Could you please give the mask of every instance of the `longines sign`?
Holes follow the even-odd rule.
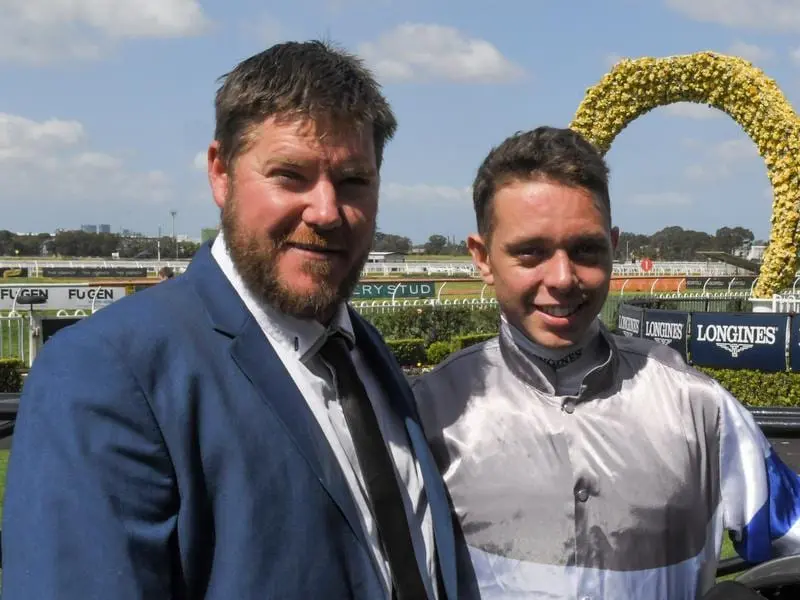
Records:
[[[644,318],[644,309],[638,307],[625,304],[619,305],[619,312],[616,333],[628,337],[642,337],[643,324]]]
[[[692,361],[696,364],[705,366],[726,368],[755,369],[767,371],[783,371],[787,367],[785,354],[788,319],[786,315],[758,313],[706,313],[694,312],[692,316],[692,332],[690,346]]]
[[[653,340],[659,343],[670,347],[679,352],[685,361],[687,360],[687,345],[689,314],[688,312],[653,309],[645,309],[643,337]]]
[[[39,299],[44,298],[44,301],[32,304],[33,310],[56,310],[63,309],[70,310],[100,308],[126,295],[126,288],[119,286],[115,287],[59,286],[40,285],[42,286],[0,286],[0,310],[8,311],[16,304],[16,310],[28,310],[32,305],[24,303],[26,299],[34,298]]]

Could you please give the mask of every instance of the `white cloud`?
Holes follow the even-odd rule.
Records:
[[[743,58],[755,64],[762,63],[769,61],[774,55],[773,51],[754,44],[750,44],[741,41],[737,41],[728,49],[727,54]]]
[[[687,194],[679,192],[669,191],[668,192],[642,193],[632,195],[629,199],[629,203],[635,205],[653,207],[683,206],[691,203],[691,197]]]
[[[102,57],[116,41],[135,38],[171,38],[195,35],[205,30],[209,22],[197,0],[3,0],[0,15],[0,61],[8,61],[38,64],[66,59],[94,59]]]
[[[666,0],[666,6],[695,21],[710,23],[736,28],[776,32],[800,32],[800,4],[795,0]]]
[[[704,151],[700,161],[689,166],[685,171],[686,178],[697,181],[703,180],[710,181],[717,181],[731,176],[741,167],[742,163],[755,160],[759,157],[756,145],[748,137],[728,140],[708,146]]]
[[[699,120],[711,119],[720,117],[725,114],[717,109],[704,104],[689,102],[678,102],[664,107],[665,112],[671,116]]]
[[[362,44],[358,50],[384,82],[396,82],[441,80],[465,83],[500,83],[520,80],[525,74],[524,69],[509,60],[490,42],[477,38],[472,38],[452,27],[430,24],[416,24],[407,23],[398,26],[382,35],[375,41]]]
[[[17,204],[24,202],[28,211],[45,211],[55,208],[80,210],[89,205],[107,207],[108,203],[161,202],[173,197],[169,179],[163,172],[156,170],[142,172],[131,170],[118,157],[86,147],[86,132],[82,124],[76,121],[52,119],[39,122],[19,116],[0,113],[0,175],[4,197]]]
[[[386,183],[381,186],[381,198],[394,204],[399,202],[413,204],[444,204],[456,206],[468,206],[471,201],[471,186],[458,187],[439,185]]]
[[[789,57],[795,64],[800,65],[800,47],[799,47],[790,51]]]

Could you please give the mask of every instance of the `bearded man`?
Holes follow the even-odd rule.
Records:
[[[420,427],[410,388],[377,332],[346,306],[372,244],[378,205],[379,174],[384,148],[396,129],[396,119],[373,78],[357,58],[319,42],[280,44],[242,62],[226,77],[216,96],[216,132],[207,154],[210,188],[221,213],[221,232],[212,245],[201,247],[185,274],[116,303],[54,336],[34,363],[21,400],[8,479],[4,519],[4,599],[241,600],[317,598],[439,600],[474,597],[467,549],[452,517],[449,499]]]

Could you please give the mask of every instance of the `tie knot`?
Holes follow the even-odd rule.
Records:
[[[345,357],[349,357],[349,353],[352,348],[349,338],[339,331],[335,330],[328,334],[326,339],[319,351],[322,358],[333,365],[338,364],[341,359]]]

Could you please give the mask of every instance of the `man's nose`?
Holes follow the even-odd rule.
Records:
[[[303,221],[308,225],[316,229],[325,230],[335,229],[342,224],[341,209],[336,188],[330,181],[320,180],[313,188],[308,191],[306,199],[306,207],[303,214]]]
[[[544,278],[545,286],[555,289],[566,290],[572,287],[575,282],[575,275],[573,265],[566,251],[561,250],[557,250],[548,261],[545,266],[546,270]]]

